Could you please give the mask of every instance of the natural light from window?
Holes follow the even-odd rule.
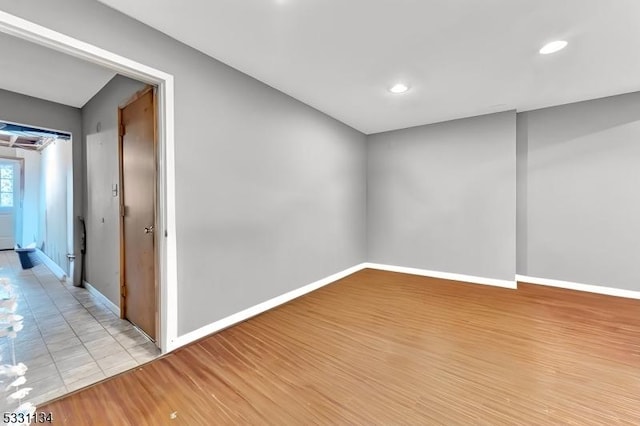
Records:
[[[13,201],[14,197],[13,192],[14,170],[13,165],[9,164],[2,164],[0,167],[0,208],[9,208],[13,207]]]

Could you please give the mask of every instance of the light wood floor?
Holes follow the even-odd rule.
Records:
[[[571,424],[582,425],[640,424],[640,301],[523,284],[517,291],[372,270],[364,270],[304,297],[172,353],[166,357],[38,409],[52,411],[56,425],[199,425],[244,424],[300,425],[306,424],[429,425]]]

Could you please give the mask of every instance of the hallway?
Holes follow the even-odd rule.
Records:
[[[22,270],[18,257],[14,251],[1,251],[0,256],[0,278],[8,279],[18,295],[18,307],[16,313],[24,317],[24,329],[18,332],[15,342],[16,363],[22,362],[29,367],[25,375],[27,382],[23,387],[33,388],[28,397],[23,400],[39,404],[73,391],[149,361],[159,356],[159,350],[127,321],[120,319],[87,290],[62,282],[42,263],[29,270]],[[3,336],[0,340],[0,352],[3,364],[11,364],[10,338]],[[9,404],[5,397],[10,393],[3,390],[4,394],[0,401],[0,411],[13,411],[15,403]]]

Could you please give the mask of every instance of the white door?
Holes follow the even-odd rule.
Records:
[[[16,162],[8,160],[0,160],[0,250],[13,249],[16,242],[16,220],[19,196],[19,168]]]

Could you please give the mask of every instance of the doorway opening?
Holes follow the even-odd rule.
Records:
[[[0,16],[0,32],[79,59],[85,63],[101,66],[123,75],[157,87],[158,175],[159,189],[157,194],[158,202],[157,238],[159,298],[159,330],[158,343],[164,353],[169,352],[180,346],[177,333],[177,266],[175,180],[174,157],[174,81],[172,75],[140,63],[11,14],[2,12]]]
[[[0,119],[43,121],[41,117],[57,117],[67,113],[74,119],[68,127],[73,134],[7,121],[0,123],[0,201],[9,223],[4,243],[8,250],[0,253],[0,281],[10,284],[18,302],[15,313],[22,323],[20,338],[0,337],[0,356],[32,367],[27,376],[30,401],[42,402],[149,361],[158,356],[161,351],[147,337],[158,337],[155,331],[141,333],[144,326],[127,311],[126,318],[132,320],[139,328],[120,318],[119,295],[120,242],[118,233],[120,220],[119,139],[119,108],[141,89],[153,93],[153,86],[119,75],[114,76],[104,84],[97,78],[94,91],[86,95],[89,99],[79,108],[4,89],[10,82],[7,77],[0,86],[0,104],[14,106],[0,110]],[[79,248],[88,269],[80,274],[74,274],[75,249]],[[155,137],[155,115],[153,105],[145,108],[149,118],[145,125]],[[87,204],[74,211],[74,197],[83,195]],[[12,407],[0,391],[0,408],[6,411]],[[69,84],[58,91],[63,94],[76,89]],[[75,229],[82,233],[82,238],[73,245]],[[46,111],[38,117],[30,116],[26,111]],[[83,180],[83,191],[73,191],[79,180]],[[145,161],[155,165],[155,150]],[[150,303],[155,314],[157,306],[155,298]],[[19,49],[26,51],[32,47],[23,43]],[[156,212],[155,195],[150,210]],[[151,252],[151,264],[155,266],[155,253]],[[132,136],[136,135],[136,127],[127,132]],[[57,61],[60,68],[65,59],[61,57]],[[24,253],[30,262],[22,263]],[[129,124],[139,126],[139,120]]]
[[[59,278],[74,277],[74,241],[73,184],[72,137],[70,133],[0,120],[0,250],[8,250],[23,247],[35,248],[40,257]]]
[[[44,126],[70,128],[77,143],[52,141],[53,146],[71,145],[75,174],[65,179],[56,179],[57,184],[75,186],[76,197],[58,203],[59,208],[73,206],[74,214],[65,231],[58,228],[56,238],[66,234],[75,244],[72,250],[62,250],[63,245],[46,242],[42,248],[39,236],[23,240],[53,253],[53,249],[64,256],[61,269],[75,281],[62,281],[42,264],[23,271],[15,252],[0,251],[0,278],[17,285],[22,302],[16,312],[24,318],[23,338],[16,341],[16,359],[30,367],[26,377],[33,389],[28,398],[33,403],[43,402],[138,365],[158,355],[158,345],[165,353],[177,348],[177,268],[175,215],[175,188],[173,138],[173,76],[120,56],[13,15],[2,12],[0,16],[0,37],[5,51],[13,48],[24,57],[29,54],[33,57],[30,63],[46,61],[56,64],[57,76],[72,79],[65,85],[57,81],[49,84],[42,78],[29,79],[27,66],[4,69],[1,91],[0,116],[16,122],[34,122]],[[111,79],[134,80],[138,85],[154,87],[154,148],[155,188],[153,192],[153,220],[145,225],[153,239],[154,323],[145,329],[141,321],[133,318],[130,297],[120,311],[120,271],[119,252],[120,194],[123,188],[119,173],[118,146],[119,142],[118,109],[120,103],[138,90],[128,91],[122,96],[109,92],[88,111],[87,100]],[[28,172],[21,180],[16,177],[28,169],[25,157],[25,167],[18,167],[15,160],[5,167],[5,198],[7,206],[26,207],[29,182]],[[33,234],[20,214],[15,213],[10,225],[13,231],[5,243],[9,248],[16,236]],[[108,262],[95,250],[110,237],[115,244],[113,262]],[[81,265],[73,265],[75,251],[86,261],[93,253],[95,262],[88,264],[81,278]],[[151,343],[119,315],[130,319],[156,342]],[[98,290],[100,282],[91,277],[102,276],[113,285]],[[6,339],[0,339],[0,353],[10,353]],[[57,313],[41,313],[40,308],[55,306]],[[108,158],[109,173],[97,173]],[[42,218],[51,221],[55,212],[47,210]],[[14,76],[15,86],[7,86],[10,74]],[[24,192],[15,192],[21,182],[25,184]],[[87,192],[89,185],[100,189]],[[45,168],[40,175],[47,174],[50,168]],[[125,291],[130,293],[132,287],[128,284]],[[5,142],[12,144],[10,135]],[[86,290],[73,284],[85,286]]]
[[[44,250],[60,261],[25,267],[21,263],[19,254],[9,250],[0,252],[0,280],[11,285],[20,301],[15,312],[23,322],[19,339],[0,337],[0,355],[14,354],[12,363],[23,362],[28,366],[29,401],[39,403],[142,364],[159,356],[158,345],[165,352],[173,350],[176,340],[176,299],[173,158],[172,139],[173,121],[171,76],[101,50],[11,15],[0,13],[0,41],[5,51],[20,52],[23,64],[46,61],[56,64],[56,73],[51,76],[29,74],[27,65],[4,70],[0,87],[0,119],[6,118],[5,128],[31,123],[39,127],[19,130],[24,134],[0,136],[0,148],[10,149],[0,168],[0,198],[8,215],[7,248],[35,245],[33,251]],[[152,155],[148,157],[154,173],[150,190],[152,219],[141,229],[144,235],[152,237],[151,263],[153,295],[140,297],[153,313],[150,327],[135,317],[135,304],[129,296],[120,310],[120,197],[128,175],[126,167],[120,179],[119,120],[133,104],[130,96],[142,90],[152,95],[151,119]],[[35,202],[56,200],[54,207],[43,209],[35,215],[35,233],[20,209],[27,213],[30,181],[38,185],[55,183],[57,190],[34,196]],[[53,166],[40,169],[38,176],[32,177],[29,154],[54,165],[71,158],[71,174],[55,173]],[[50,139],[24,132],[48,131],[43,126],[68,129],[69,133],[54,131]],[[67,226],[40,227],[40,223],[49,224],[61,215],[68,219]],[[136,128],[123,132],[123,165],[126,165],[127,135],[134,135]],[[83,275],[79,256],[74,269],[74,254],[83,254],[87,268]],[[51,272],[56,268],[74,280],[62,280]],[[130,295],[135,288],[128,279],[124,290]],[[137,259],[126,262],[126,271],[133,270]]]

